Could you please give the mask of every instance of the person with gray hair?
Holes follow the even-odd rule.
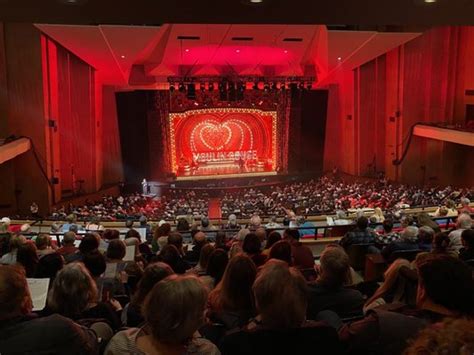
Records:
[[[399,241],[392,242],[383,248],[381,253],[385,260],[390,260],[391,256],[394,252],[400,251],[419,250],[418,239],[418,235],[419,229],[414,226],[407,226],[401,234]]]
[[[67,263],[73,260],[74,258],[73,256],[78,252],[78,248],[75,245],[76,235],[74,232],[70,231],[65,233],[63,237],[62,244],[63,246],[56,251],[63,256],[66,262]]]
[[[469,214],[462,213],[457,217],[456,228],[457,229],[449,233],[450,244],[448,248],[448,251],[458,254],[460,249],[462,248],[462,242],[461,235],[463,231],[472,228],[472,220]]]
[[[461,206],[462,207],[458,210],[459,214],[466,213],[472,215],[470,214],[474,214],[474,208],[470,206],[470,202],[472,202],[466,197],[462,197],[460,200]]]
[[[433,243],[433,239],[435,234],[435,230],[434,229],[430,227],[425,225],[426,226],[421,226],[418,231],[419,249],[425,251],[431,251]]]

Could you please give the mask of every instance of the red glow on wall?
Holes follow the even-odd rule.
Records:
[[[276,138],[277,127],[276,112],[266,112],[253,109],[231,108],[215,109],[192,110],[181,113],[171,113],[169,119],[169,125],[171,142],[172,170],[179,176],[193,175],[197,176],[206,175],[267,172],[276,170],[277,145]]]

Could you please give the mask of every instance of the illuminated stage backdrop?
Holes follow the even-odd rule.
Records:
[[[182,113],[169,113],[169,122],[172,170],[178,176],[192,176],[238,174],[251,174],[277,171],[277,113],[273,111],[263,111],[255,109],[239,108],[217,108],[211,109],[190,110]]]

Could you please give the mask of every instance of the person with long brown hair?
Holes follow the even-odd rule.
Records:
[[[255,264],[246,254],[239,254],[231,258],[225,270],[222,280],[210,294],[208,302],[208,316],[211,321],[223,323],[229,329],[246,324],[249,319],[255,315],[255,308],[252,287],[256,277],[257,271]]]

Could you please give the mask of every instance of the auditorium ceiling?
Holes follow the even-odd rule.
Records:
[[[315,78],[314,85],[330,82],[332,74],[339,69],[352,69],[418,36],[421,32],[392,32],[335,30],[322,25],[262,25],[210,24],[167,24],[159,26],[80,25],[36,24],[37,28],[96,69],[99,76],[104,84],[119,86],[125,88],[167,88],[169,77],[181,76],[202,78],[215,76],[262,77],[290,77],[303,76]]]
[[[0,21],[52,23],[86,24],[159,25],[166,23],[195,23],[272,24],[309,24],[391,26],[419,25],[426,26],[453,25],[474,25],[474,1],[470,0],[334,0],[327,1],[303,0],[176,0],[168,1],[156,0],[0,0]]]

